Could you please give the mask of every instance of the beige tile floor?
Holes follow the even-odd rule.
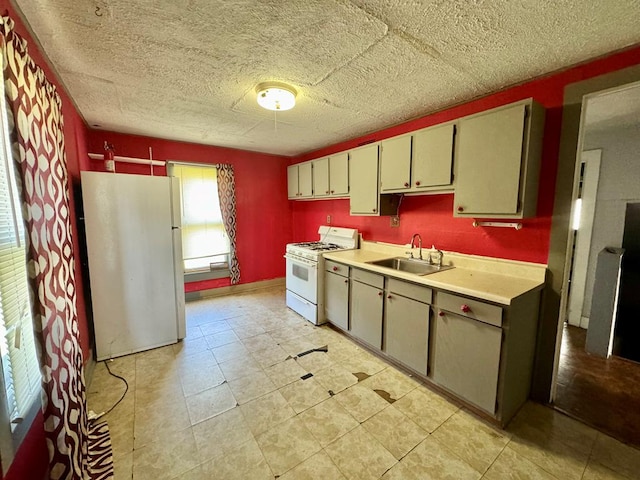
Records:
[[[640,478],[640,452],[548,408],[528,402],[506,431],[495,428],[364,350],[330,328],[314,326],[286,308],[281,287],[238,296],[202,300],[187,304],[188,336],[182,343],[116,359],[109,364],[113,372],[127,378],[130,388],[123,402],[105,417],[111,429],[116,479],[271,479],[294,480],[317,479],[533,479],[590,480]],[[110,408],[125,390],[121,381],[108,375],[103,363],[98,364],[88,391],[89,407],[98,413]],[[328,344],[328,353],[313,353],[297,358],[296,354]],[[392,404],[374,390],[387,391]],[[304,381],[300,377],[308,373],[314,374]]]

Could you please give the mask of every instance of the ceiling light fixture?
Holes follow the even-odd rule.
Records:
[[[286,84],[279,82],[265,82],[256,85],[257,101],[260,106],[266,109],[276,111],[283,111],[292,109],[294,107],[297,93],[294,88]]]

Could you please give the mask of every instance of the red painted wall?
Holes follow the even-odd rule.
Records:
[[[408,243],[413,233],[420,233],[425,245],[435,244],[439,249],[494,257],[542,263],[547,263],[561,128],[563,94],[565,85],[640,63],[640,46],[517,86],[495,94],[393,127],[300,156],[291,163],[296,163],[349,149],[371,141],[377,141],[527,98],[532,97],[546,108],[546,117],[539,190],[537,216],[523,221],[524,228],[520,230],[501,228],[473,228],[471,219],[453,218],[453,194],[405,197],[400,208],[400,228],[391,228],[388,217],[350,217],[348,200],[306,201],[291,201],[294,241],[316,239],[318,225],[326,223],[326,215],[332,215],[332,225],[359,228],[365,239],[395,243]]]
[[[193,144],[96,130],[91,130],[87,138],[91,153],[103,153],[104,140],[114,144],[116,155],[149,159],[149,147],[153,148],[153,158],[159,160],[176,160],[211,164],[228,163],[233,165],[236,184],[237,222],[237,250],[241,271],[241,284],[282,277],[285,273],[285,266],[282,258],[286,243],[290,242],[292,234],[290,205],[287,199],[286,170],[290,158],[219,147]],[[229,285],[229,278],[188,283],[185,287],[187,292]],[[116,171],[124,173],[150,174],[150,166],[116,162]],[[91,170],[104,171],[103,162],[91,160]],[[154,175],[166,175],[165,167],[154,167]]]
[[[79,252],[79,238],[76,219],[76,205],[74,192],[79,184],[79,170],[88,168],[88,163],[86,159],[86,127],[83,119],[78,113],[66,92],[40,51],[9,0],[0,0],[0,11],[7,13],[15,22],[15,29],[21,36],[27,40],[29,53],[36,63],[44,70],[49,81],[56,85],[62,100],[63,108],[65,145],[71,193],[70,197],[73,243],[75,251]],[[37,415],[25,439],[18,450],[15,458],[5,478],[6,480],[41,479],[47,475],[48,469],[48,457],[44,434],[43,418],[41,413]],[[80,341],[85,363],[92,357],[91,342],[89,331],[85,302],[82,272],[76,263],[75,275],[77,294],[77,310]]]

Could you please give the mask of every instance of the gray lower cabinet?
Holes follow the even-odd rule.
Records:
[[[393,292],[388,292],[386,299],[384,349],[387,354],[414,370],[423,375],[427,374],[430,314],[430,306],[414,299],[401,296]]]
[[[378,349],[382,349],[383,300],[384,296],[383,288],[384,280],[382,276],[374,274],[357,269],[352,269],[351,297],[350,312],[350,330],[351,334]]]
[[[440,310],[435,320],[432,378],[436,383],[457,394],[491,414],[495,413],[500,362],[502,335],[502,328]]]
[[[336,326],[346,331],[349,330],[349,267],[338,263],[327,261],[325,268],[325,315],[327,320]]]

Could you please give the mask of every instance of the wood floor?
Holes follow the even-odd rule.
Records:
[[[584,349],[586,337],[586,330],[571,326],[565,326],[561,351],[555,407],[580,420],[624,442],[640,448],[640,364],[614,356],[606,359],[587,354]]]

